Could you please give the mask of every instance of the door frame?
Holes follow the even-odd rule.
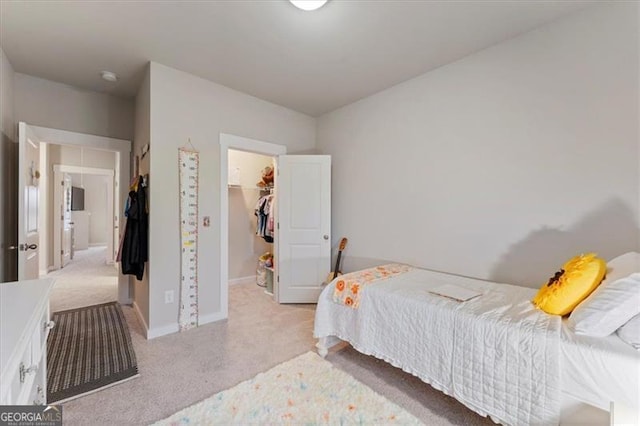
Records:
[[[114,188],[114,192],[120,195],[115,201],[115,208],[125,205],[128,194],[130,175],[130,163],[132,142],[128,140],[93,135],[70,131],[30,125],[38,135],[42,142],[54,144],[76,146],[115,152],[116,154],[116,162],[119,167],[119,178],[114,181],[119,184],[119,188]],[[122,304],[130,304],[132,301],[132,284],[129,275],[118,274],[118,302]],[[124,216],[119,211],[115,211],[118,216],[118,222],[119,230],[124,230]]]
[[[110,209],[112,214],[107,219],[109,234],[107,244],[107,254],[106,261],[108,265],[114,263],[114,247],[116,243],[114,240],[114,223],[115,193],[114,189],[115,183],[115,170],[98,168],[65,165],[59,164],[53,165],[54,179],[59,178],[58,174],[66,173],[73,174],[80,174],[111,177],[112,179],[107,183],[108,187],[108,195],[111,195],[107,202],[107,208]],[[59,254],[62,248],[61,235],[61,225],[56,212],[62,201],[62,197],[57,196],[61,191],[60,187],[54,183],[54,194],[53,211],[47,212],[54,215],[53,238],[54,259],[53,264],[54,270],[61,269],[61,260]]]
[[[46,232],[51,235],[51,243],[41,244],[41,246],[46,246],[48,251],[51,245],[52,252],[51,252],[53,260],[51,267],[52,271],[57,270],[65,266],[61,257],[63,253],[62,242],[65,239],[62,237],[63,231],[61,222],[65,218],[57,219],[60,211],[61,214],[64,203],[64,192],[66,189],[64,185],[65,174],[56,169],[56,165],[54,165],[52,180],[53,184],[53,199],[45,211],[45,215],[48,220],[51,215],[53,226],[52,232]],[[61,181],[64,184],[59,186],[54,183]]]
[[[229,305],[228,298],[228,265],[229,235],[228,206],[229,202],[228,197],[228,153],[229,149],[242,151],[276,157],[287,153],[287,146],[243,137],[224,133],[220,133],[220,186],[219,190],[220,196],[220,220],[219,224],[220,234],[220,283],[221,319],[227,318]],[[277,282],[274,278],[274,299],[278,302]],[[276,239],[274,252],[277,252],[277,237]]]

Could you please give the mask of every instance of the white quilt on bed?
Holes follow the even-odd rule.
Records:
[[[530,302],[536,290],[503,284],[498,284],[417,269],[370,286],[362,293],[360,307],[356,310],[332,302],[332,283],[324,289],[318,304],[314,332],[315,337],[336,336],[350,343],[360,352],[383,359],[454,397],[481,415],[488,415],[500,423],[512,425],[551,425],[559,423],[560,401],[560,339],[561,321],[559,317],[547,315],[535,309]],[[429,288],[450,284],[481,291],[484,295],[465,302],[459,302],[430,293]]]

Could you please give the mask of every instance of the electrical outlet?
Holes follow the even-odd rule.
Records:
[[[165,304],[170,304],[174,302],[174,291],[166,291],[165,294]]]

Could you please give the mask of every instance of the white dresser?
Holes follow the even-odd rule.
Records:
[[[26,405],[46,403],[46,344],[48,333],[54,325],[50,320],[49,305],[49,295],[54,283],[54,279],[41,279],[0,284],[0,405]]]

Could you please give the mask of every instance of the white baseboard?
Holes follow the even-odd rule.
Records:
[[[176,323],[150,329],[149,328],[137,304],[134,301],[132,304],[134,311],[143,327],[146,335],[145,336],[148,340],[166,335],[175,333],[179,331],[179,325]],[[228,317],[222,312],[216,312],[211,314],[199,316],[198,323],[199,326],[218,321],[224,320]]]
[[[98,243],[89,243],[88,246],[91,247],[105,247],[107,246],[107,242],[100,242]]]
[[[247,276],[238,278],[230,279],[228,280],[228,284],[229,286],[241,284],[247,284],[256,283],[256,276],[254,275],[250,275],[252,276]]]
[[[210,314],[199,316],[198,323],[199,326],[205,324],[223,320],[227,318],[227,314],[226,316],[223,312],[218,312]]]
[[[147,330],[147,340],[152,339],[163,336],[175,333],[179,331],[179,327],[178,322],[174,324],[169,324],[164,326],[152,328]]]
[[[139,321],[143,328],[143,332],[145,336],[145,338],[149,338],[148,336],[149,328],[145,320],[143,315],[135,301],[132,304],[133,309],[137,316]]]

